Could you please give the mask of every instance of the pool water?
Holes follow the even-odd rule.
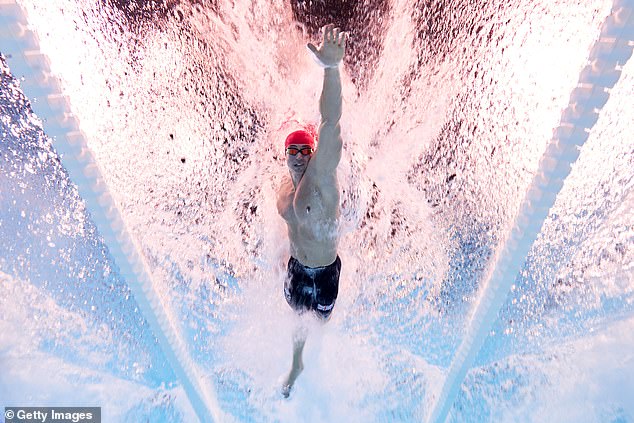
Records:
[[[469,328],[525,197],[613,3],[609,1],[490,1],[369,0],[353,2],[226,0],[212,1],[20,0],[52,70],[59,77],[113,200],[146,265],[164,313],[225,419],[251,422],[426,421],[434,409],[461,342],[472,335]],[[11,58],[2,55],[0,67],[0,406],[101,406],[104,421],[182,422],[199,418],[190,397],[125,278],[46,130],[51,122],[39,119],[21,88],[30,81],[11,72]],[[634,128],[634,65],[628,61],[605,103],[519,271],[511,275],[512,286],[451,404],[448,422],[634,422]],[[282,287],[289,252],[285,226],[276,209],[276,192],[286,171],[282,140],[296,123],[318,123],[322,70],[310,59],[304,44],[319,41],[319,27],[333,21],[351,34],[342,70],[344,107],[341,125],[345,148],[337,176],[342,190],[339,252],[342,268],[339,296],[330,322],[322,326],[309,317],[297,318],[285,302]],[[293,330],[302,324],[310,331],[304,354],[305,369],[287,401],[278,389],[290,366]]]

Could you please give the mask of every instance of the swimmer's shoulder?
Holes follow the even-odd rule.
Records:
[[[278,213],[287,220],[287,214],[291,211],[288,209],[292,208],[295,192],[290,176],[285,176],[283,180],[278,193],[277,204]]]

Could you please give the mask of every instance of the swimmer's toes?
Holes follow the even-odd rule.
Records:
[[[283,385],[281,389],[281,393],[284,398],[289,398],[291,389],[291,385],[286,384],[284,385]]]

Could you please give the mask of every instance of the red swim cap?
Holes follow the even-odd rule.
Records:
[[[304,130],[298,130],[293,132],[288,135],[285,141],[285,147],[288,147],[290,145],[310,145],[313,149],[315,146],[315,141],[313,136],[308,132]]]

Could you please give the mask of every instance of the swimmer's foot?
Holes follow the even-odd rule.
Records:
[[[299,362],[294,363],[294,365],[289,374],[286,380],[283,384],[281,390],[282,395],[286,398],[290,397],[290,393],[295,382],[297,378],[302,372],[304,367],[302,361],[298,360]]]
[[[292,386],[287,384],[284,384],[281,389],[281,393],[284,398],[289,398]]]
[[[281,393],[286,398],[288,398],[295,382],[298,377],[304,369],[302,357],[302,354],[306,339],[305,329],[301,328],[294,333],[293,358],[291,369],[285,381],[282,385]]]

